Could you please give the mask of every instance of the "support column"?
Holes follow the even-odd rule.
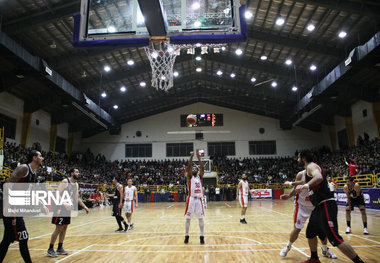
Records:
[[[374,103],[372,103],[373,117],[377,133],[377,137],[380,138],[380,103],[378,102]]]
[[[70,132],[68,133],[67,148],[67,155],[70,156],[72,152],[74,139],[74,133]]]
[[[55,152],[56,142],[58,126],[57,124],[51,124],[50,131],[49,147],[49,151],[54,152]]]
[[[355,146],[355,137],[354,133],[352,117],[345,117],[345,123],[347,134],[348,139],[349,147],[351,147]]]
[[[28,146],[28,141],[30,133],[31,123],[32,117],[32,113],[26,112],[24,112],[23,115],[22,123],[21,140],[21,146],[24,146],[22,147],[27,148]]]
[[[332,147],[332,151],[335,152],[337,149],[337,137],[335,125],[329,125],[328,127],[330,139],[331,147]]]

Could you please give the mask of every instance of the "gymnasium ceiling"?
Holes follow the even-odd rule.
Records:
[[[203,102],[280,119],[281,127],[287,129],[297,125],[313,130],[319,130],[322,124],[332,124],[334,115],[351,116],[350,105],[358,100],[379,101],[380,71],[380,49],[378,45],[346,74],[333,83],[322,88],[323,80],[336,66],[345,61],[353,48],[366,43],[380,30],[380,2],[376,0],[350,0],[346,1],[324,0],[241,0],[253,16],[248,20],[248,39],[245,43],[231,44],[223,53],[202,55],[202,60],[198,63],[193,55],[181,54],[176,60],[175,69],[179,74],[172,89],[167,93],[150,88],[151,68],[143,48],[96,49],[89,50],[77,49],[72,46],[73,28],[73,14],[80,11],[80,1],[52,0],[14,0],[0,2],[1,28],[4,33],[33,55],[42,59],[65,79],[103,109],[108,118],[103,118],[95,112],[88,111],[99,120],[116,129],[120,124],[197,102]],[[69,122],[70,131],[82,131],[86,137],[106,129],[72,105],[72,98],[57,85],[48,80],[39,72],[29,66],[2,45],[0,51],[1,91],[7,91],[25,100],[25,111],[45,110],[51,113],[55,123]],[[280,15],[286,22],[281,26],[277,25],[276,20]],[[239,47],[244,53],[238,56],[234,53]],[[348,33],[345,38],[338,37],[341,31]],[[103,69],[108,64],[112,70],[106,73]],[[107,94],[107,98],[101,98],[100,93],[104,90]],[[132,58],[134,65],[130,67],[126,62]],[[203,68],[202,74],[194,70],[199,66]],[[148,85],[143,88],[138,84],[143,81]],[[313,32],[308,30],[309,25],[315,25]],[[293,60],[290,66],[285,64],[287,59]],[[221,77],[216,74],[219,69],[224,73]],[[260,60],[263,55],[267,56],[267,61]],[[317,66],[315,71],[310,70],[311,65]],[[277,82],[277,87],[272,87],[272,81]],[[230,76],[231,72],[236,75],[233,80]],[[119,91],[124,86],[127,92]],[[291,89],[297,85],[297,92]],[[116,103],[119,109],[112,109]],[[377,35],[376,44],[380,41]],[[255,82],[250,81],[254,76]]]

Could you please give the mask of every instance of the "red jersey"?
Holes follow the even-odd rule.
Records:
[[[347,164],[349,167],[349,174],[352,175],[356,175],[357,173],[357,165],[353,164]]]

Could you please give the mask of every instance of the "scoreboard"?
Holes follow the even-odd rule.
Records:
[[[207,113],[204,113],[200,114],[192,114],[196,116],[196,124],[192,125],[187,124],[186,119],[186,118],[188,114],[182,114],[181,117],[181,127],[208,127],[223,126],[223,114]]]

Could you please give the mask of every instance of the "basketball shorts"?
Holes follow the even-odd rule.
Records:
[[[23,217],[3,217],[4,231],[4,240],[8,240],[12,243],[15,241],[28,240],[29,236],[24,223]]]
[[[248,195],[239,195],[239,202],[241,207],[247,207],[248,203]]]
[[[314,210],[314,206],[307,206],[300,204],[296,202],[295,204],[294,215],[294,224],[295,228],[300,230],[303,229],[305,223],[310,216],[313,210]]]
[[[355,198],[351,198],[351,210],[353,211],[355,206],[359,207],[360,206],[365,206],[364,198],[362,197],[359,197]],[[349,205],[347,201],[346,206],[347,208]]]
[[[133,200],[131,201],[124,201],[124,205],[125,213],[133,213],[134,207],[134,202]]]
[[[59,225],[69,225],[71,222],[71,217],[63,217],[58,215],[54,216],[53,214],[52,220],[52,224]]]
[[[202,198],[188,197],[187,203],[186,206],[185,217],[186,219],[190,219],[193,217],[194,213],[196,213],[199,219],[204,218],[204,212],[203,203],[201,199]]]
[[[337,213],[338,211],[337,205],[335,200],[330,200],[316,206],[314,210],[312,211],[306,231],[306,237],[309,239],[313,238],[317,236],[322,240],[327,237],[332,245],[335,247],[343,243],[344,242],[338,231]]]
[[[122,216],[122,205],[121,208],[118,208],[118,203],[114,203],[113,205],[113,209],[112,216]]]

